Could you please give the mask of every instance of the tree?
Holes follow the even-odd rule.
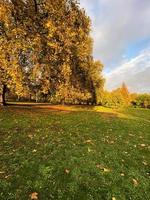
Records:
[[[124,103],[127,105],[129,105],[130,101],[131,101],[130,96],[130,94],[128,89],[125,83],[123,83],[120,89],[120,92],[124,100]]]
[[[16,25],[16,23],[12,15],[13,11],[14,10],[9,1],[6,1],[2,0],[0,3],[0,88],[1,104],[5,106],[5,98],[6,88],[10,88],[15,91],[19,94],[23,94],[23,89],[24,91],[23,84],[23,71],[20,65],[20,51],[26,46],[24,42],[24,30],[20,28],[20,30]]]
[[[70,102],[76,102],[80,103],[84,102],[96,103],[98,94],[103,86],[103,80],[101,73],[103,67],[101,63],[93,61],[92,54],[93,44],[90,35],[91,22],[88,16],[86,16],[85,11],[80,8],[76,0],[25,0],[4,0],[0,3],[0,7],[3,11],[1,15],[0,21],[2,25],[0,33],[1,33],[0,40],[2,45],[0,49],[1,57],[1,65],[4,72],[8,76],[5,80],[6,86],[15,91],[20,96],[27,93],[34,96],[42,98],[48,98],[52,101],[54,99],[61,103]]]
[[[138,107],[146,108],[150,108],[150,94],[138,94],[132,104]]]

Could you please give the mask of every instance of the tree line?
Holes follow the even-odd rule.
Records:
[[[1,104],[5,105],[5,95],[7,91],[18,96],[18,98],[24,97],[38,101],[45,101],[61,103],[77,103],[96,104],[98,101],[98,97],[103,89],[104,81],[102,74],[103,66],[100,61],[95,61],[92,56],[93,50],[93,42],[90,35],[91,27],[91,23],[90,19],[86,14],[84,10],[80,8],[78,1],[74,0],[1,0],[0,3],[0,100]]]
[[[123,107],[129,107],[131,106],[137,108],[135,107],[144,108],[150,108],[150,94],[145,93],[145,94],[130,93],[128,89],[128,88],[124,82],[120,87],[110,92],[108,91],[103,91],[103,92],[98,102],[98,104],[106,107],[112,107],[116,108]]]

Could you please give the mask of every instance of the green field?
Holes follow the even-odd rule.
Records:
[[[26,200],[30,199],[49,200],[126,200],[150,200],[150,117],[150,110],[138,109],[131,109],[113,110],[100,107],[46,106],[40,104],[36,106],[32,105],[29,106],[25,105],[21,106],[17,105],[0,108],[0,200]]]

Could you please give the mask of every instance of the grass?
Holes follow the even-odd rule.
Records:
[[[0,200],[26,200],[30,199],[49,200],[130,200],[150,200],[150,170],[149,166],[150,162],[150,110],[138,109],[129,109],[115,110],[98,107],[50,106],[37,105],[17,105],[0,108],[0,181]]]

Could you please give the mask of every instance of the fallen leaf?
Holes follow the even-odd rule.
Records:
[[[103,169],[103,166],[99,164],[95,166],[98,168]]]
[[[140,144],[141,147],[145,147],[147,145],[143,144]]]
[[[6,178],[4,179],[7,179],[12,175],[8,175],[4,177]]]
[[[35,149],[32,151],[34,153],[38,151]]]
[[[123,173],[119,174],[122,176],[125,176],[125,174]]]
[[[104,168],[103,171],[106,172],[110,172],[111,170],[107,168]]]
[[[150,172],[145,173],[150,177]]]
[[[71,172],[67,169],[65,169],[65,173],[68,174]]]
[[[89,144],[93,144],[92,140],[87,140],[83,143]]]
[[[104,172],[106,172],[107,173],[111,171],[109,168],[105,168],[103,165],[97,164],[99,165],[95,166]]]
[[[132,179],[134,185],[137,186],[138,185],[138,181],[136,179]]]
[[[149,164],[145,161],[141,162],[143,163],[143,165],[147,166]]]
[[[34,192],[30,195],[31,199],[32,200],[38,200],[38,193],[36,192]]]
[[[110,141],[110,144],[114,144],[116,142],[114,141]]]
[[[33,137],[33,135],[29,134],[28,136],[31,140]]]

